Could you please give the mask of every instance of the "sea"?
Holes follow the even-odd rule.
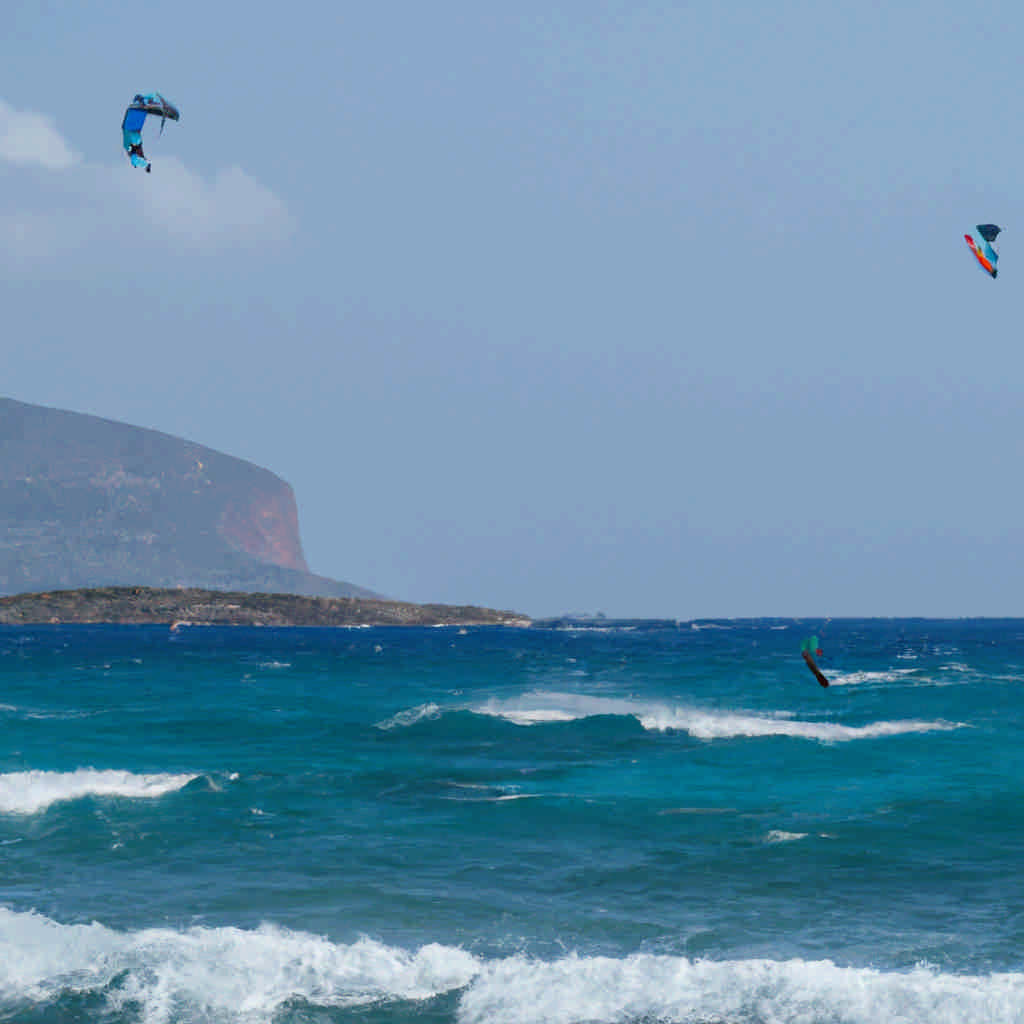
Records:
[[[923,1024],[1024,1022],[1024,620],[755,620],[559,622],[528,627],[306,629],[63,625],[0,630],[0,1021],[30,1024],[217,1022],[408,1024]],[[816,634],[829,687],[821,688],[800,658],[801,642]]]

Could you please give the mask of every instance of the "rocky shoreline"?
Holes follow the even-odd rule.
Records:
[[[289,594],[211,591],[193,588],[107,587],[20,594],[0,598],[0,625],[53,624],[158,624],[178,628],[191,625],[306,626],[342,627],[395,625],[410,626],[439,626],[500,625],[522,627],[531,625],[530,618],[519,613],[474,606],[411,603],[361,598],[311,597]]]

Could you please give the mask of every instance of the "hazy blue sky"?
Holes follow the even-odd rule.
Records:
[[[1024,615],[1022,483],[1024,255],[1020,60],[1024,47],[1024,8],[1017,2],[738,0],[731,2],[314,2],[249,5],[179,0],[165,6],[5,0],[0,49],[0,283],[5,360],[1,393],[20,400],[102,415],[184,436],[272,469],[295,487],[306,556],[313,570],[407,599],[486,603],[539,615],[600,609],[611,615]],[[120,148],[120,119],[134,92],[160,90],[180,107],[182,120],[146,142],[153,174],[132,171]],[[984,220],[1003,224],[1001,275],[995,283],[974,267],[961,235]]]

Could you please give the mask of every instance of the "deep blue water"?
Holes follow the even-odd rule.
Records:
[[[1024,621],[758,621],[602,629],[295,629],[99,627],[0,628],[0,1020],[38,1022],[333,1021],[491,1024],[598,1022],[1024,1022]],[[800,640],[813,631],[821,637],[831,688],[820,688],[799,658]]]

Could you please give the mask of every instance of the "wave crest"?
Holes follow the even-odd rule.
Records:
[[[437,704],[430,702],[397,713],[386,720],[376,723],[376,728],[387,731],[397,728],[407,727],[424,720],[430,720],[440,717],[441,709]]]
[[[634,954],[620,958],[572,954],[550,962],[521,955],[487,961],[456,947],[428,943],[414,952],[366,938],[347,944],[269,924],[250,930],[230,927],[117,931],[97,923],[66,926],[33,912],[20,913],[0,908],[0,991],[9,1010],[19,1005],[44,1006],[68,991],[100,995],[112,1011],[129,1010],[148,1024],[167,1024],[174,1020],[245,1022],[282,1020],[282,1009],[297,999],[313,1006],[345,1008],[392,1000],[420,1001],[457,991],[459,1024],[520,1024],[525,1021],[568,1024],[583,1020],[604,1024],[649,1020],[672,1022],[829,1020],[844,1021],[899,1020],[907,1024],[941,1024],[970,1019],[995,1024],[1020,1020],[1024,1012],[1024,975],[1018,972],[981,975],[948,974],[927,966],[901,971],[839,966],[829,960],[694,960],[674,955]]]
[[[41,915],[0,909],[0,991],[6,999],[47,1003],[67,991],[102,993],[114,1011],[140,1004],[146,1024],[163,1024],[172,1020],[271,1021],[280,1006],[295,998],[320,1006],[355,1006],[386,999],[421,1000],[468,984],[481,968],[476,958],[459,949],[429,943],[413,953],[364,938],[348,945],[336,944],[323,937],[266,924],[252,930],[233,928],[150,929],[125,933],[98,924],[62,925]]]
[[[88,796],[117,796],[131,798],[155,798],[180,789],[196,778],[198,774],[135,774],[127,771],[81,768],[71,772],[63,772],[35,770],[0,774],[0,813],[17,814],[32,814],[40,812],[54,803],[78,799]]]
[[[849,726],[836,723],[794,719],[787,713],[751,713],[696,709],[627,698],[607,698],[568,693],[534,692],[519,697],[501,700],[493,698],[471,709],[478,714],[499,717],[518,725],[531,726],[548,723],[567,722],[598,716],[622,716],[635,718],[649,732],[681,731],[701,740],[779,736],[827,742],[842,742],[924,732],[952,730],[961,727],[962,723],[905,719],[871,723],[860,726]]]
[[[998,1024],[1019,1020],[1024,1008],[1024,975],[1019,973],[970,976],[943,974],[924,966],[904,973],[839,967],[830,961],[695,961],[673,956],[635,955],[622,959],[571,956],[549,963],[513,958],[488,965],[460,1000],[459,1024],[519,1024],[526,1020],[557,1024],[573,1024],[578,1021],[613,1022],[658,1020],[668,1022],[727,1021],[900,1021],[906,1024],[949,1024],[967,1020]]]

